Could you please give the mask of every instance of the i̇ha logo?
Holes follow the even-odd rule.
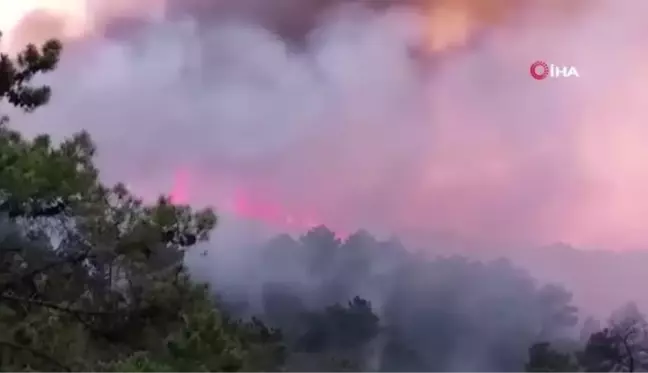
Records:
[[[537,80],[543,80],[549,77],[555,78],[580,77],[576,67],[572,66],[560,66],[552,64],[548,64],[543,61],[537,61],[530,65],[530,73],[533,78]]]

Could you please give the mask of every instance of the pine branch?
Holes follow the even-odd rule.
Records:
[[[73,370],[53,357],[43,352],[33,348],[29,346],[23,345],[8,341],[4,341],[0,340],[0,346],[5,346],[11,348],[15,350],[21,350],[30,352],[33,355],[47,361],[53,365],[64,371],[70,372]]]

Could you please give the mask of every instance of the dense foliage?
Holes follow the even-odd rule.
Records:
[[[219,265],[228,266],[227,261],[210,262],[214,289],[200,283],[190,276],[186,256],[198,245],[204,245],[217,222],[213,212],[174,204],[163,195],[153,204],[144,203],[120,184],[111,187],[102,183],[94,163],[95,147],[89,134],[81,131],[57,145],[46,134],[29,139],[9,127],[5,116],[0,125],[0,369],[4,371],[334,371],[357,370],[410,371],[460,370],[601,371],[646,369],[646,323],[637,308],[627,307],[605,328],[587,328],[582,342],[571,338],[577,318],[570,294],[558,286],[538,286],[530,276],[505,261],[482,263],[457,257],[432,259],[408,252],[397,240],[380,241],[362,230],[342,241],[327,227],[316,227],[297,239],[282,235],[254,251],[240,271],[247,281],[246,287],[233,292],[225,278],[218,279]],[[32,111],[47,103],[51,89],[31,84],[35,76],[56,68],[62,45],[52,40],[39,48],[30,45],[15,58],[0,54],[0,103]]]
[[[256,320],[245,322],[232,320],[218,310],[207,287],[191,281],[183,259],[186,250],[206,239],[217,221],[212,210],[193,211],[189,206],[172,205],[165,196],[149,206],[131,194],[122,184],[110,187],[101,184],[93,161],[95,147],[87,133],[76,134],[59,145],[53,145],[46,134],[28,140],[4,124],[0,129],[0,352],[0,367],[4,370],[69,370],[186,371],[274,370],[281,366],[284,353],[280,334]],[[0,100],[29,111],[47,103],[49,88],[29,85],[32,77],[55,68],[61,48],[58,42],[50,41],[40,49],[30,45],[15,59],[0,55]]]

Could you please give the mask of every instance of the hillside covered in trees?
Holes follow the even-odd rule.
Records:
[[[57,145],[45,134],[29,139],[20,134],[20,125],[3,116],[0,139],[0,369],[10,371],[441,371],[446,370],[527,371],[646,371],[646,322],[637,308],[628,304],[601,327],[592,319],[580,324],[569,291],[555,285],[543,286],[505,260],[483,263],[457,257],[430,259],[409,252],[396,240],[380,241],[362,230],[341,241],[326,227],[315,227],[298,239],[283,235],[254,250],[255,258],[239,271],[249,285],[241,288],[222,286],[229,279],[216,275],[193,277],[185,260],[188,253],[207,241],[218,220],[213,211],[175,204],[162,195],[155,204],[146,204],[122,185],[103,185],[93,160],[97,150],[88,132],[73,134]],[[62,45],[52,40],[41,47],[29,46],[16,57],[0,56],[0,103],[32,111],[48,103],[50,88],[31,85],[33,77],[56,68]],[[211,287],[197,279],[213,281]]]

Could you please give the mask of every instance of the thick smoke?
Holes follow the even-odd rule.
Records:
[[[368,228],[382,233],[438,234],[506,244],[566,242],[615,248],[643,246],[646,237],[638,227],[648,207],[632,198],[642,186],[641,122],[646,110],[628,98],[640,79],[642,31],[635,6],[600,3],[565,19],[562,12],[530,5],[488,27],[471,18],[471,8],[447,10],[463,22],[439,28],[437,34],[462,27],[465,45],[425,54],[431,38],[435,49],[444,44],[435,35],[434,11],[399,5],[377,13],[357,5],[320,13],[319,27],[311,27],[304,50],[294,51],[280,35],[240,17],[222,19],[208,24],[188,18],[136,27],[127,41],[93,36],[71,50],[53,82],[67,80],[52,106],[27,119],[26,125],[56,122],[58,127],[90,128],[102,145],[106,173],[128,179],[134,186],[146,179],[140,170],[165,178],[181,167],[191,180],[190,198],[213,202],[224,208],[240,193],[251,212],[273,220],[325,223],[340,229]],[[582,78],[535,83],[527,74],[529,63],[537,59],[579,67]],[[617,91],[625,92],[623,100],[618,99]]]
[[[63,136],[80,129],[88,129],[100,145],[99,163],[107,181],[126,180],[134,191],[149,196],[175,189],[176,197],[190,202],[214,204],[225,216],[222,235],[230,234],[227,216],[261,223],[261,227],[297,231],[322,223],[344,234],[361,227],[383,235],[397,234],[414,245],[470,248],[476,250],[541,246],[560,241],[586,248],[624,249],[645,247],[648,235],[642,224],[648,216],[648,204],[640,198],[648,184],[646,143],[648,110],[641,100],[648,76],[645,52],[648,32],[641,16],[648,4],[637,2],[590,1],[565,8],[564,2],[524,1],[388,2],[279,0],[269,9],[270,1],[216,2],[214,8],[200,8],[198,1],[152,2],[145,7],[127,7],[134,3],[94,0],[66,33],[66,17],[52,13],[25,20],[17,29],[25,40],[60,34],[70,39],[60,70],[44,79],[56,90],[51,105],[29,116],[13,115],[13,123],[31,133],[45,131]],[[536,82],[528,76],[529,64],[538,59],[579,68],[580,78]],[[603,268],[613,278],[617,268]]]
[[[370,301],[374,311],[380,318],[382,333],[363,349],[362,367],[370,371],[519,371],[527,358],[528,346],[539,340],[559,340],[572,334],[576,310],[571,306],[569,293],[556,286],[540,286],[525,272],[515,268],[504,260],[482,263],[455,257],[427,261],[406,251],[398,241],[377,241],[365,232],[355,233],[342,243],[331,232],[319,226],[297,240],[284,236],[277,237],[267,245],[252,250],[244,263],[231,263],[220,257],[211,263],[201,262],[197,267],[221,289],[225,290],[224,296],[238,314],[262,314],[265,320],[285,331],[288,340],[302,328],[303,311],[319,312],[327,306],[337,302],[344,304],[358,294]],[[334,332],[322,343],[320,339],[298,338],[297,358],[291,359],[292,370],[307,370],[309,365],[299,366],[299,355],[305,353],[311,365],[319,354],[308,354],[310,345],[327,345],[326,340],[336,340]],[[362,334],[361,319],[357,319],[343,335]],[[319,370],[326,370],[326,365],[318,365]]]

